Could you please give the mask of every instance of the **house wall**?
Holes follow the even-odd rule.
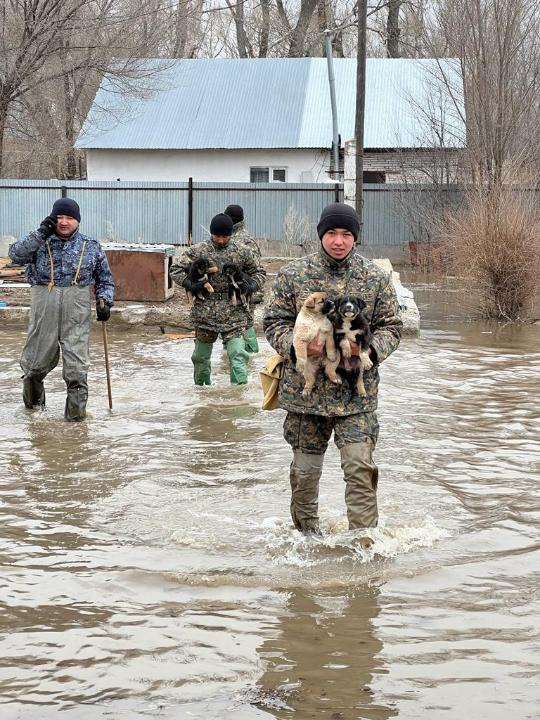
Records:
[[[283,149],[235,150],[204,150],[192,151],[170,150],[162,151],[87,149],[87,180],[105,180],[186,181],[190,176],[196,181],[233,182],[250,182],[250,167],[257,166],[287,168],[287,182],[332,182],[326,171],[330,162],[329,152],[325,150],[304,149],[292,150]]]
[[[401,184],[406,183],[430,185],[434,183],[441,184],[452,184],[458,182],[460,170],[459,162],[460,156],[460,150],[448,149],[444,148],[439,150],[410,150],[377,152],[369,151],[364,152],[363,172],[372,171],[384,173],[387,184],[396,183]],[[354,204],[355,194],[356,162],[355,141],[346,141],[344,155],[344,191],[345,201]]]

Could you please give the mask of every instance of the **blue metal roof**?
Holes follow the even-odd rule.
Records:
[[[156,78],[154,93],[147,99],[130,99],[120,93],[108,77],[104,79],[76,143],[79,148],[152,149],[329,148],[332,141],[332,122],[326,58],[273,59],[214,59],[148,60],[149,65],[163,68]],[[442,102],[448,134],[447,147],[463,146],[464,128],[441,78],[440,66],[462,96],[462,83],[456,61],[369,58],[367,62],[366,79],[365,148],[417,148],[438,145],[426,110],[432,106],[437,116]],[[356,59],[334,59],[339,130],[343,142],[354,137],[356,86]]]

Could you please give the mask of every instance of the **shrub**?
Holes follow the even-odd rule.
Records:
[[[469,190],[464,209],[445,213],[446,232],[450,245],[456,274],[465,275],[472,280],[474,288],[478,293],[480,315],[487,318],[516,322],[520,321],[531,310],[539,285],[540,261],[540,216],[533,204],[537,192],[507,187]]]

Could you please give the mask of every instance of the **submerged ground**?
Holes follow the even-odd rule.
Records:
[[[191,341],[111,330],[114,412],[108,413],[100,334],[92,337],[91,416],[83,425],[62,422],[64,390],[59,369],[47,380],[48,406],[46,413],[27,413],[21,404],[18,359],[25,334],[24,326],[2,328],[0,359],[0,559],[3,577],[0,592],[0,712],[3,719],[189,718],[378,719],[536,718],[540,699],[539,610],[539,445],[540,327],[491,325],[464,321],[461,296],[425,285],[414,289],[424,322],[420,339],[406,339],[382,369],[379,447],[381,526],[373,532],[374,550],[367,555],[344,529],[343,486],[336,449],[328,452],[321,488],[322,541],[306,541],[292,529],[288,514],[288,449],[281,437],[282,412],[261,412],[257,372],[270,348],[251,360],[251,385],[231,389],[220,346],[215,349],[215,385],[199,390],[191,385]]]

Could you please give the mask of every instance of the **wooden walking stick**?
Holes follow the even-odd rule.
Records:
[[[108,400],[109,409],[112,410],[113,406],[112,401],[112,394],[110,372],[109,366],[108,343],[106,325],[106,321],[101,321],[104,352],[106,375],[107,382]],[[100,298],[100,306],[104,308],[104,300]]]

